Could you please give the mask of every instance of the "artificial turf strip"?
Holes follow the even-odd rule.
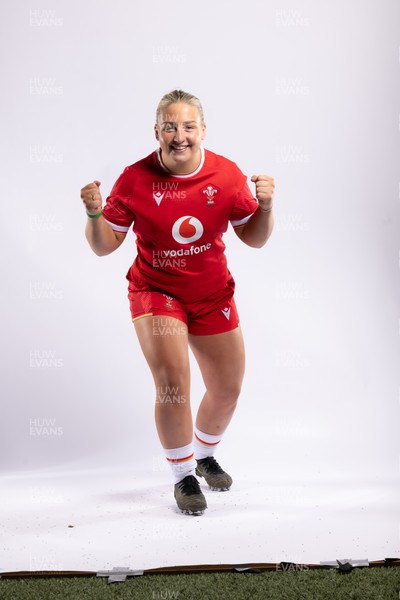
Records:
[[[104,600],[112,599],[163,600],[400,600],[400,568],[355,568],[351,573],[341,574],[334,570],[307,570],[295,572],[263,572],[259,574],[229,573],[203,573],[188,575],[152,575],[129,578],[123,583],[108,584],[104,578],[83,577],[4,579],[0,580],[0,600]]]

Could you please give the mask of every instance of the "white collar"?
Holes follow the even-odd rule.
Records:
[[[161,150],[159,147],[156,151],[157,156],[159,164],[163,169],[164,170],[173,177],[182,178],[188,178],[193,176],[197,174],[202,168],[204,164],[205,156],[205,154],[203,146],[200,146],[201,154],[201,158],[200,163],[196,170],[190,173],[186,174],[175,174],[170,172],[163,163],[161,157]]]

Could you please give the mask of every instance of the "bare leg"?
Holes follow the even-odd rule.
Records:
[[[235,410],[244,374],[245,360],[244,344],[240,326],[236,330],[221,334],[206,336],[189,336],[190,346],[199,365],[206,388],[206,392],[199,407],[196,424],[200,431],[213,435],[223,434],[229,423]]]
[[[193,442],[193,428],[190,404],[190,370],[188,352],[188,336],[186,324],[178,320],[167,316],[147,316],[133,322],[144,355],[152,372],[156,388],[155,420],[158,433],[162,446],[167,449],[182,447]]]

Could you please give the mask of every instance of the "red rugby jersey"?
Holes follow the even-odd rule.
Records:
[[[103,209],[103,216],[115,231],[127,232],[132,225],[136,235],[137,255],[126,277],[137,290],[159,289],[184,302],[195,302],[224,287],[231,276],[227,266],[222,237],[230,222],[235,227],[244,225],[259,205],[247,185],[246,178],[234,162],[203,148],[199,168],[187,175],[174,175],[167,171],[161,161],[159,149],[125,169],[114,185]]]

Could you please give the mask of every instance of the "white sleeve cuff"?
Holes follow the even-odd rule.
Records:
[[[116,225],[106,219],[104,220],[111,226],[114,231],[126,233],[129,231],[130,227]]]
[[[251,217],[254,213],[251,213],[251,214],[244,218],[245,219],[237,220],[231,220],[231,223],[233,227],[237,227],[245,224]]]

